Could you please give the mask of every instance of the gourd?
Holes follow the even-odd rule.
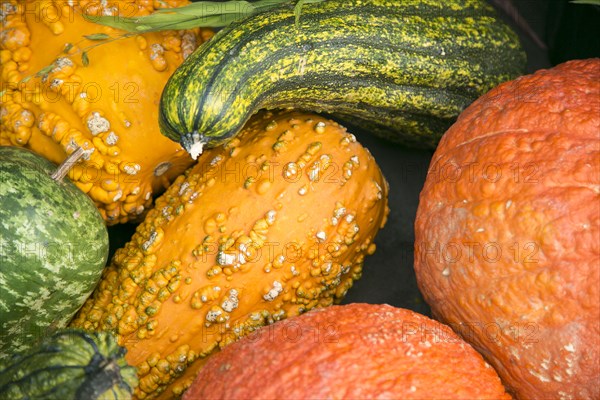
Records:
[[[138,219],[152,203],[152,196],[162,191],[178,175],[191,165],[191,159],[180,146],[160,135],[157,123],[159,97],[168,77],[198,43],[210,35],[210,30],[170,31],[123,37],[121,31],[95,24],[92,19],[96,15],[142,16],[154,11],[155,3],[144,1],[109,1],[9,0],[2,3],[2,31],[0,37],[0,145],[26,147],[56,163],[60,163],[76,147],[83,147],[88,153],[89,159],[73,167],[68,177],[92,198],[109,225]],[[159,3],[164,7],[188,4],[186,0],[172,0]],[[82,13],[87,13],[91,21],[83,18]]]
[[[315,310],[262,328],[232,344],[210,358],[200,371],[191,387],[183,396],[183,400],[210,399],[272,399],[279,398],[302,399],[374,399],[378,398],[403,399],[510,399],[496,373],[477,352],[448,327],[415,312],[386,305],[362,304],[355,303]]]
[[[600,140],[600,59],[571,61],[498,86],[468,107],[442,139],[433,157],[420,199],[415,225],[415,268],[419,287],[435,315],[461,333],[496,369],[508,388],[518,399],[541,398],[599,399],[600,355],[600,220],[598,212],[600,180]]]
[[[0,398],[15,400],[28,399],[47,400],[62,399],[85,400],[129,400],[137,382],[136,369],[127,364],[124,358],[125,349],[117,345],[115,337],[107,333],[86,332],[81,330],[65,329],[56,332],[46,338],[37,346],[24,353],[15,355],[10,359],[0,364]]]
[[[290,111],[276,114],[265,112],[255,116],[239,136],[226,144],[208,151],[160,197],[128,243],[117,251],[96,290],[70,325],[85,329],[115,331],[120,343],[128,349],[127,361],[138,368],[140,384],[135,393],[137,398],[170,398],[181,393],[190,383],[207,356],[261,326],[318,307],[324,307],[341,300],[354,281],[360,277],[365,257],[375,251],[374,237],[387,218],[387,184],[371,154],[338,124],[317,115]]]
[[[107,229],[100,214],[92,201],[71,182],[62,176],[74,162],[72,157],[58,168],[51,162],[27,149],[16,147],[0,147],[0,361],[6,359],[13,353],[23,351],[36,344],[39,338],[65,326],[91,293],[98,282],[108,257],[109,243]],[[79,149],[73,157],[81,156]]]
[[[195,158],[204,148],[218,145],[234,137],[251,115],[261,108],[294,108],[332,113],[337,119],[407,145],[432,148],[462,110],[479,96],[499,83],[519,76],[524,69],[525,57],[515,33],[495,15],[494,10],[483,0],[468,1],[458,0],[445,1],[330,0],[303,5],[298,21],[292,4],[285,4],[234,22],[217,33],[213,39],[193,53],[172,75],[164,88],[160,104],[160,128],[163,134],[182,145]]]

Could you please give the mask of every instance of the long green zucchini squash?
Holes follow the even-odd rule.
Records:
[[[286,4],[232,23],[199,48],[175,71],[163,92],[160,105],[160,124],[163,134],[179,143],[195,157],[206,147],[216,146],[235,136],[250,116],[260,109],[289,107],[330,113],[348,125],[360,127],[396,142],[418,147],[433,148],[441,136],[465,107],[493,86],[524,73],[525,57],[516,34],[495,15],[495,11],[483,0],[326,0],[303,5],[300,18],[296,20],[293,4]]]

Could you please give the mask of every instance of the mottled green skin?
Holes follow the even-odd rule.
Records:
[[[283,6],[243,19],[222,30],[190,56],[174,73],[163,91],[160,108],[160,123],[163,134],[189,148],[192,134],[209,147],[218,145],[236,134],[251,115],[261,108],[289,107],[330,113],[347,123],[359,125],[393,141],[415,146],[432,148],[462,110],[489,89],[524,72],[526,59],[516,35],[509,26],[497,19],[494,10],[483,0],[409,0],[397,1],[375,0],[327,0],[323,2],[304,5],[297,27],[292,6]]]
[[[0,147],[0,361],[14,353],[25,350],[56,329],[64,327],[84,302],[99,280],[108,256],[108,233],[103,219],[92,201],[67,178],[59,182],[54,181],[50,175],[56,168],[54,164],[26,149],[15,147]]]
[[[87,332],[71,329],[57,331],[37,346],[0,363],[0,399],[21,400],[29,399],[44,400],[94,400],[98,399],[109,400],[126,400],[131,398],[133,390],[138,384],[136,369],[128,365],[124,357],[126,350],[118,345],[115,337],[109,333]]]

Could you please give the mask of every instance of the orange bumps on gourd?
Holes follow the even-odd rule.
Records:
[[[387,183],[371,154],[338,124],[317,115],[289,111],[279,113],[263,112],[253,117],[239,135],[226,145],[205,151],[194,166],[177,179],[156,203],[130,241],[116,253],[97,289],[73,321],[74,326],[97,330],[114,330],[127,350],[127,361],[138,367],[140,385],[135,395],[139,398],[168,398],[180,394],[188,386],[208,355],[262,326],[319,307],[324,307],[340,301],[361,273],[365,257],[375,251],[374,237],[387,219]]]
[[[113,40],[127,32],[100,25],[85,19],[82,15],[120,15],[126,17],[146,15],[154,11],[159,2],[137,0],[117,1],[8,0],[1,3],[0,66],[0,146],[24,146],[56,163],[60,163],[78,146],[87,151],[86,160],[74,167],[68,177],[93,199],[108,225],[140,219],[152,203],[153,197],[161,192],[181,173],[192,164],[192,160],[180,146],[161,135],[158,126],[158,104],[162,90],[170,75],[196,47],[211,36],[211,29],[199,29],[151,33]],[[174,0],[160,3],[161,8],[188,5],[188,0]]]

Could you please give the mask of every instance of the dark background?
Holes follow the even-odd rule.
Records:
[[[360,142],[369,149],[380,166],[390,186],[389,200],[390,212],[387,224],[376,238],[377,250],[374,255],[366,258],[362,278],[355,283],[343,302],[385,303],[413,310],[428,315],[430,310],[419,293],[413,269],[413,247],[414,237],[413,226],[421,190],[433,152],[405,148],[391,144],[366,133],[353,130]],[[600,56],[600,6],[573,4],[566,0],[489,0],[504,20],[511,25],[518,34],[528,57],[527,73],[531,73],[542,68],[547,68],[570,59],[580,59]],[[129,240],[135,229],[135,225],[123,225],[109,228],[111,236],[111,254]]]

